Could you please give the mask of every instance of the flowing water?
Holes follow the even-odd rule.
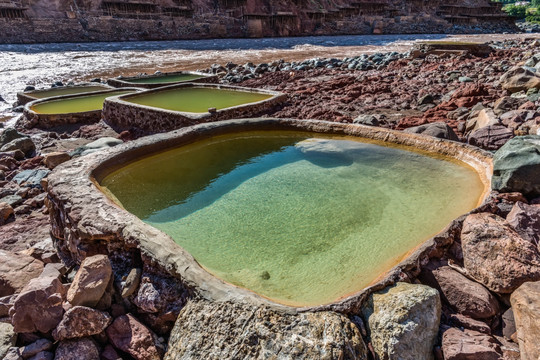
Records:
[[[248,104],[268,99],[272,97],[272,95],[254,92],[238,91],[223,89],[217,89],[197,87],[170,89],[162,91],[132,96],[125,100],[125,101],[137,104],[175,111],[198,113],[206,113],[210,107],[218,110],[235,106]]]
[[[483,191],[483,186],[476,172],[458,163],[382,143],[362,143],[358,138],[318,135],[310,133],[267,131],[220,135],[138,160],[108,175],[101,183],[126,209],[167,234],[188,251],[209,271],[228,282],[247,288],[281,303],[298,306],[327,303],[364,288],[402,259],[411,250],[442,229],[453,219],[475,207]]]
[[[54,81],[73,82],[87,81],[97,77],[105,79],[121,75],[130,76],[145,72],[151,74],[157,71],[166,72],[201,69],[207,68],[214,63],[224,64],[230,62],[241,64],[248,62],[259,63],[282,59],[290,61],[319,57],[333,57],[340,58],[368,53],[392,51],[408,51],[414,41],[449,39],[460,41],[479,41],[500,40],[539,36],[530,34],[461,35],[455,36],[429,34],[427,35],[365,35],[254,39],[224,39],[188,41],[85,43],[10,45],[0,45],[0,95],[6,102],[0,102],[0,121],[8,119],[16,115],[10,111],[11,106],[16,100],[16,92],[21,91],[28,85],[33,85],[39,88],[49,87]]]
[[[121,90],[86,96],[81,96],[65,99],[46,101],[34,105],[30,108],[37,113],[42,114],[60,114],[77,113],[101,110],[103,107],[104,100],[109,97],[122,95],[135,92],[132,90]]]

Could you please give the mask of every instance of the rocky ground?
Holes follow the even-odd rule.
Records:
[[[248,310],[234,308],[236,316],[243,321],[243,331],[231,334],[219,318],[220,312],[203,301],[187,301],[171,287],[167,276],[152,269],[150,263],[104,255],[89,256],[80,265],[58,254],[50,235],[46,175],[64,161],[133,139],[139,134],[127,132],[118,134],[103,123],[53,131],[17,127],[2,130],[0,141],[0,359],[129,359],[190,358],[222,358],[269,357],[279,351],[286,358],[322,358],[421,359],[433,354],[439,359],[538,359],[540,348],[537,341],[540,329],[540,182],[540,90],[540,41],[509,41],[490,44],[495,50],[485,58],[464,52],[446,52],[430,55],[420,52],[379,54],[343,59],[313,59],[295,63],[277,62],[266,64],[216,65],[206,71],[222,75],[222,82],[281,91],[289,95],[289,101],[266,116],[351,122],[389,128],[465,142],[495,152],[494,190],[482,208],[456,222],[450,247],[436,260],[424,265],[418,277],[372,296],[359,314],[302,314],[302,321],[288,317],[280,331],[282,344],[271,336],[276,317],[285,317],[260,308],[248,316]],[[216,338],[211,341],[199,334],[203,326]],[[326,341],[327,347],[309,345],[312,338]]]

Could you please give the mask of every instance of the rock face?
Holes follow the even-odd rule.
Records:
[[[517,201],[507,216],[507,221],[522,238],[531,242],[534,244],[538,245],[540,241],[540,205],[530,205]]]
[[[535,245],[519,236],[502,217],[488,213],[470,214],[464,221],[461,236],[464,266],[470,276],[491,290],[500,293],[510,293],[527,281],[540,280],[540,255]]]
[[[442,293],[441,296],[445,301],[457,311],[462,314],[477,319],[491,318],[499,312],[499,304],[493,295],[485,288],[481,285],[470,280],[458,272],[447,266],[436,269],[432,272]]]
[[[67,295],[67,300],[73,305],[77,305],[95,307],[104,294],[112,275],[112,270],[109,258],[105,255],[97,255],[85,258],[76,274],[72,284],[69,289]]]
[[[55,328],[61,320],[64,312],[62,303],[65,298],[65,289],[59,279],[60,273],[52,269],[46,267],[43,274],[39,277],[31,280],[16,299],[10,313],[11,318],[14,328],[17,333],[32,332],[39,331],[45,333]]]
[[[0,358],[3,358],[7,353],[10,347],[14,346],[16,341],[17,335],[14,333],[12,325],[7,323],[0,323]]]
[[[55,360],[94,360],[99,359],[99,350],[95,342],[90,338],[84,338],[80,339],[61,341],[58,346],[56,350],[55,356]]]
[[[129,354],[138,360],[159,360],[160,358],[158,351],[155,344],[155,335],[147,328],[130,314],[117,317],[112,324],[106,330],[107,335],[112,344],[117,348]]]
[[[112,320],[109,314],[90,308],[82,306],[75,306],[66,312],[62,320],[52,334],[55,340],[62,340],[74,338],[80,338],[98,334],[105,330]]]
[[[376,353],[380,359],[431,359],[439,327],[439,321],[441,313],[441,304],[438,291],[427,286],[404,283],[399,283],[383,291],[372,295],[362,312],[364,317],[367,321],[370,333],[371,342]]]
[[[0,297],[11,295],[15,293],[19,293],[29,282],[30,280],[39,276],[43,270],[44,265],[41,261],[37,260],[30,256],[24,255],[20,255],[0,250]]]
[[[474,331],[465,329],[463,331],[456,328],[450,328],[443,333],[442,342],[442,347],[445,360],[498,360],[502,358],[502,353],[500,348],[496,341],[493,337]]]
[[[367,351],[357,327],[347,317],[331,312],[302,313],[296,315],[281,313],[264,308],[230,303],[215,303],[202,300],[188,302],[181,312],[169,339],[169,344],[165,359],[176,360],[192,358],[209,359],[244,358],[271,358],[279,354],[279,358],[310,359],[367,359]],[[212,338],[208,338],[205,334],[212,333]]]
[[[520,192],[527,196],[536,196],[540,195],[540,136],[536,135],[527,135],[513,138],[509,141],[494,154],[493,165],[492,189],[501,192]]]
[[[540,282],[528,282],[521,285],[510,297],[517,331],[517,336],[522,360],[536,360],[540,358],[540,344],[538,340],[540,336]]]

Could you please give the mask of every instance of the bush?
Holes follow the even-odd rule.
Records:
[[[526,17],[527,13],[527,6],[518,6],[511,4],[504,6],[503,9],[506,13],[517,18],[518,19],[523,19]]]

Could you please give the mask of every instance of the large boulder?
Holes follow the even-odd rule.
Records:
[[[56,350],[55,356],[55,360],[94,360],[99,359],[99,349],[95,341],[91,338],[80,338],[82,339],[66,340],[60,342]]]
[[[493,166],[492,189],[501,192],[520,192],[527,196],[534,197],[540,195],[540,136],[536,135],[528,135],[516,137],[507,142],[495,153],[493,161]]]
[[[516,110],[522,105],[527,102],[527,98],[520,98],[508,96],[505,96],[500,98],[494,103],[493,107],[493,111],[495,115],[500,115],[511,110]]]
[[[540,280],[540,255],[535,245],[519,236],[503,218],[490,213],[479,213],[469,215],[464,221],[461,236],[462,249],[465,268],[469,275],[492,291],[500,293],[511,293],[526,281]]]
[[[484,109],[479,110],[476,114],[476,116],[472,116],[471,118],[467,120],[466,124],[466,128],[465,132],[468,133],[472,131],[492,125],[499,124],[499,120],[492,109]]]
[[[36,148],[34,143],[31,138],[27,137],[15,139],[4,145],[0,149],[1,152],[13,151],[18,150],[22,151],[26,156],[31,156],[35,152]]]
[[[500,148],[511,139],[515,136],[513,130],[506,127],[502,125],[495,124],[479,128],[475,130],[470,133],[468,139],[468,143],[486,150],[496,150]]]
[[[97,305],[104,294],[111,279],[112,271],[111,265],[109,259],[106,255],[96,255],[85,258],[82,262],[67,293],[67,300],[73,305],[78,305],[92,307]]]
[[[490,318],[498,314],[499,310],[499,304],[493,295],[483,286],[467,278],[458,272],[447,266],[443,266],[432,271],[433,276],[437,283],[438,287],[441,291],[441,297],[453,308],[461,314],[477,319],[481,319]]]
[[[168,349],[164,359],[170,360],[191,359],[229,359],[274,358],[291,359],[350,359],[367,360],[367,350],[357,326],[344,316],[333,312],[313,312],[294,314],[283,313],[266,308],[240,304],[211,302],[202,299],[189,301],[181,311],[170,337]]]
[[[64,315],[62,320],[55,329],[52,334],[55,340],[61,340],[86,337],[98,334],[105,330],[111,321],[111,316],[107,313],[87,307],[81,306],[75,306],[67,311]]]
[[[18,293],[29,283],[31,279],[36,278],[42,273],[44,266],[42,262],[30,256],[17,254],[0,250],[0,297],[2,297]]]
[[[4,323],[0,322],[0,359],[4,358],[10,348],[14,346],[17,338],[17,334],[15,333],[12,325],[8,323]]]
[[[536,282],[527,282],[522,285],[511,295],[510,299],[512,306],[521,356],[521,360],[540,360],[540,281]]]
[[[110,341],[116,348],[129,354],[137,360],[159,360],[160,356],[156,344],[156,335],[151,332],[148,328],[141,323],[130,314],[117,317],[112,324],[107,328],[106,333]]]
[[[64,312],[62,305],[65,298],[65,288],[59,279],[60,273],[48,264],[40,277],[31,280],[15,300],[13,306],[10,311],[11,321],[17,333],[34,332],[38,331],[44,333],[50,331],[56,327],[61,320]]]
[[[442,341],[442,348],[445,360],[498,360],[502,359],[502,351],[495,338],[475,331],[466,329],[462,330],[455,328],[450,328],[443,332]]]
[[[362,313],[368,324],[372,346],[380,359],[396,359],[411,360],[432,359],[432,354],[438,332],[441,312],[441,304],[438,291],[428,286],[405,283],[399,283],[382,291],[371,295]]]
[[[540,89],[540,77],[533,72],[529,70],[522,67],[518,67],[511,69],[501,76],[500,81],[502,87],[507,90],[513,93],[524,90],[525,92],[529,89],[534,88]]]
[[[435,122],[405,129],[403,132],[408,133],[412,133],[426,135],[438,138],[446,139],[455,141],[459,141],[458,137],[450,126],[443,122]]]
[[[522,238],[531,242],[537,245],[540,243],[540,205],[531,205],[518,201],[514,205],[506,218],[507,221]]]

